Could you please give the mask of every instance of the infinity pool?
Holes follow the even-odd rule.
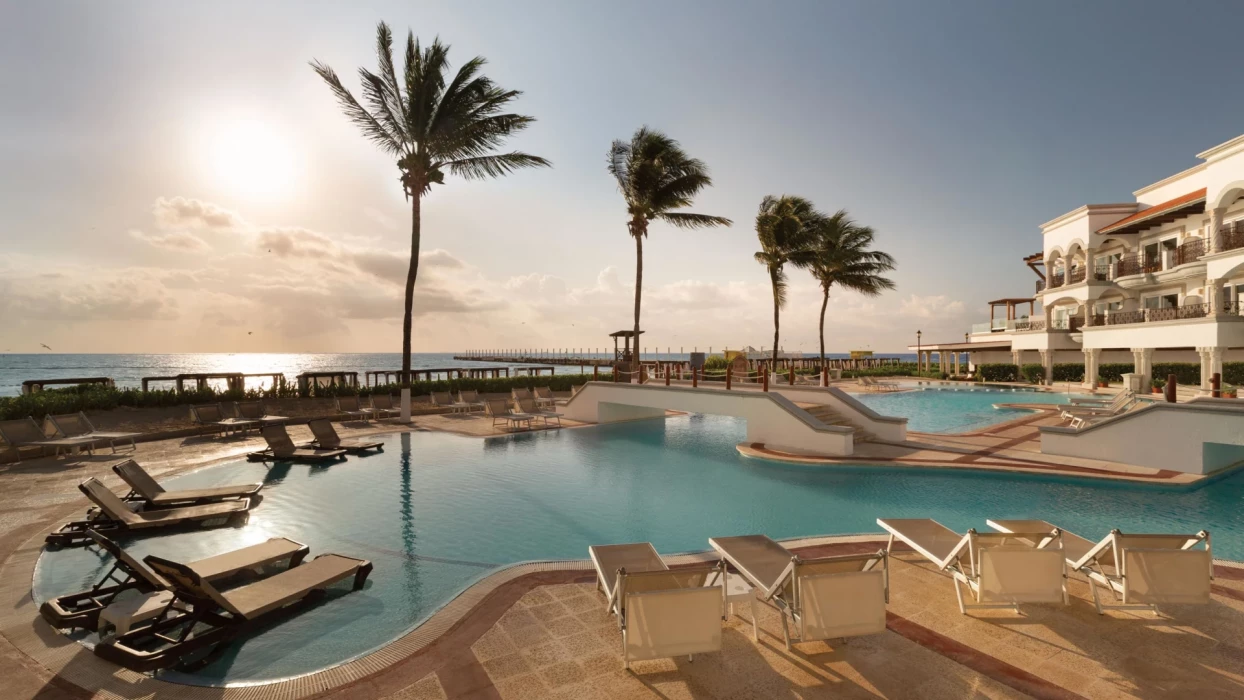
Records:
[[[996,388],[966,385],[920,387],[909,391],[882,393],[856,394],[857,398],[881,415],[908,418],[908,429],[912,431],[935,433],[959,433],[970,432],[1027,415],[1031,415],[1030,411],[1011,408],[994,408],[995,404],[1012,403],[1059,404],[1068,402],[1068,394],[1021,388]]]
[[[388,437],[384,453],[322,468],[230,462],[168,480],[171,487],[186,488],[266,478],[265,498],[245,527],[128,539],[123,544],[134,552],[189,561],[280,535],[310,544],[312,554],[334,552],[371,559],[376,567],[365,590],[343,594],[233,646],[230,654],[194,676],[164,673],[167,680],[209,685],[266,681],[308,673],[348,660],[395,639],[442,606],[469,583],[502,565],[533,559],[585,558],[588,545],[650,540],[665,554],[706,549],[709,536],[763,533],[776,537],[877,532],[876,517],[934,517],[954,529],[983,528],[986,517],[1044,517],[1086,537],[1099,538],[1116,526],[1126,531],[1210,529],[1217,557],[1244,558],[1244,475],[1229,476],[1192,491],[1055,478],[878,467],[802,467],[739,457],[734,446],[745,439],[745,424],[737,419],[694,415],[669,419],[480,440],[439,433],[407,433]],[[35,573],[34,594],[37,601],[88,587],[110,563],[90,549],[67,549],[44,554]]]

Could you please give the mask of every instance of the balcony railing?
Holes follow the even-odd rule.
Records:
[[[1049,288],[1057,288],[1063,286],[1065,279],[1064,273],[1059,272],[1050,275],[1049,280]]]
[[[1076,284],[1085,281],[1086,277],[1086,267],[1078,267],[1071,270],[1068,276],[1068,284]]]
[[[1147,321],[1152,322],[1199,318],[1203,318],[1210,313],[1210,305],[1202,303],[1182,306],[1147,310]]]
[[[1135,252],[1125,255],[1116,262],[1116,278],[1139,274],[1156,272],[1162,269],[1161,260],[1157,257],[1143,257]]]
[[[1205,318],[1209,316],[1212,310],[1212,305],[1205,303],[1155,309],[1144,309],[1132,311],[1113,311],[1106,314],[1095,314],[1094,319],[1094,326],[1104,326]],[[1241,304],[1238,300],[1222,304],[1222,312],[1233,315],[1240,315]]]
[[[1035,290],[1038,295],[1046,289],[1046,280],[1037,280],[1035,286]]]
[[[1016,331],[1035,331],[1044,330],[1046,327],[1046,322],[1044,318],[1040,318],[1034,319],[1030,318],[1025,320],[1016,321],[1014,329]]]
[[[1138,310],[1136,311],[1118,311],[1107,314],[1105,320],[1105,325],[1118,325],[1140,323],[1145,322],[1145,310]]]
[[[1096,265],[1093,276],[1096,281],[1108,281],[1110,273],[1110,265]]]
[[[1217,235],[1216,250],[1220,252],[1244,248],[1244,222],[1238,221],[1220,228]]]
[[[1195,261],[1205,254],[1206,250],[1204,238],[1193,238],[1178,246],[1173,252],[1172,267],[1177,267],[1181,265]]]

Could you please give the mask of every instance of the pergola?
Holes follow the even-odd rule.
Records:
[[[638,335],[644,332],[642,330],[637,333],[632,330],[620,330],[608,335],[614,339],[615,347],[615,361],[622,362],[628,362],[632,360],[631,339],[634,338],[635,355],[639,355],[639,340]],[[618,340],[620,337],[624,342],[624,348],[618,348]]]
[[[1034,311],[1034,298],[1006,298],[988,302],[991,309],[991,325],[995,318],[996,307],[1003,306],[1007,309],[1006,320],[1015,320],[1019,317],[1016,314],[1016,306],[1021,305],[1025,303],[1029,305],[1029,316],[1033,315]]]

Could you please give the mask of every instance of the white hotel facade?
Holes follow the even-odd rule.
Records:
[[[970,363],[1042,363],[1049,381],[1054,363],[1084,363],[1086,386],[1094,384],[1100,363],[1132,363],[1148,383],[1153,362],[1200,362],[1203,388],[1226,361],[1244,361],[1244,318],[1241,314],[1241,297],[1244,293],[1244,135],[1197,154],[1202,163],[1135,191],[1133,202],[1085,205],[1042,224],[1042,252],[1024,259],[1036,275],[1034,297],[991,301],[991,310],[1006,309],[1004,317],[974,326],[963,342],[912,345],[927,363],[937,354],[943,371],[956,372],[960,353],[969,353]],[[1039,306],[1040,314],[1024,313]]]

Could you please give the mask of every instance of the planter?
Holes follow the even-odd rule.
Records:
[[[1155,394],[1163,394],[1163,388],[1159,387],[1153,387],[1152,389],[1152,393]]]
[[[1105,381],[1099,381],[1097,385],[1100,388],[1108,388],[1109,386],[1109,382]]]

